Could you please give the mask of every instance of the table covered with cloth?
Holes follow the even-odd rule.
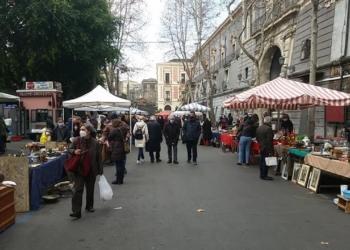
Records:
[[[313,167],[341,176],[348,178],[350,178],[350,165],[348,162],[344,162],[337,160],[333,160],[326,158],[309,154],[304,158],[304,163]]]
[[[65,162],[68,157],[68,154],[62,154],[62,155],[54,159],[44,163],[36,167],[29,167],[29,174],[30,196],[30,209],[35,210],[39,209],[40,205],[40,199],[44,190],[56,182],[62,179],[64,172],[65,172],[64,165]]]
[[[234,143],[235,135],[231,134],[223,133],[221,133],[220,137],[221,143],[231,147],[231,148],[234,147]]]

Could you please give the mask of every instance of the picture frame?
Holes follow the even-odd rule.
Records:
[[[296,184],[297,184],[299,175],[300,174],[300,170],[302,165],[303,164],[295,162],[293,166],[293,170],[292,177],[291,181]]]
[[[283,179],[288,180],[289,174],[288,175],[288,170],[287,163],[281,162],[284,163],[283,168],[282,166],[282,171],[281,176]]]
[[[309,189],[315,192],[316,194],[318,189],[318,188],[321,175],[321,170],[316,168],[315,167],[310,175],[310,180],[308,184],[308,189]]]
[[[311,167],[309,165],[303,164],[300,171],[298,178],[298,182],[297,180],[298,185],[300,185],[304,187],[306,187],[308,181],[310,169]]]

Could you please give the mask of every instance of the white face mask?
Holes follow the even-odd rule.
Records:
[[[287,121],[289,119],[284,118],[283,121]]]
[[[50,135],[50,132],[46,132],[46,135]]]
[[[80,131],[80,136],[82,137],[84,137],[88,134],[84,131]]]

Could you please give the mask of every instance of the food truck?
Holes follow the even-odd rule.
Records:
[[[16,90],[17,94],[20,98],[20,102],[22,107],[27,111],[28,117],[28,133],[33,133],[33,130],[39,130],[43,129],[46,125],[46,121],[48,116],[52,117],[55,124],[58,117],[62,117],[63,111],[62,105],[63,97],[62,84],[58,82],[50,81],[42,81],[38,82],[25,82],[25,90]]]

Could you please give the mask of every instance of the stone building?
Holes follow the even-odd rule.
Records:
[[[232,113],[239,116],[243,111],[226,110],[222,109],[222,102],[229,97],[247,89],[274,79],[279,76],[286,77],[307,83],[309,79],[311,36],[311,7],[310,0],[293,0],[271,1],[256,0],[256,4],[252,5],[250,10],[246,12],[246,0],[243,0],[231,14],[233,22],[228,17],[202,46],[203,55],[207,62],[207,68],[210,72],[211,80],[215,87],[213,99],[216,119],[223,113]],[[343,91],[350,92],[350,65],[349,4],[349,0],[320,0],[318,12],[317,67],[317,85]],[[330,136],[339,135],[339,128],[343,127],[350,114],[349,109],[330,107],[318,107],[316,114],[316,128],[315,135]],[[205,76],[205,71],[197,65],[195,78],[196,86],[195,100],[205,105],[209,91],[208,80]],[[299,111],[285,111],[290,117],[295,126],[295,132],[302,134],[307,132],[307,110]],[[244,13],[248,13],[246,27],[242,36],[242,49],[235,38],[243,28]],[[254,64],[245,51],[251,54],[258,62],[258,67]],[[336,114],[336,118],[328,117],[332,114]],[[197,52],[191,60],[196,60]],[[288,91],[288,89],[281,89],[275,91]]]

